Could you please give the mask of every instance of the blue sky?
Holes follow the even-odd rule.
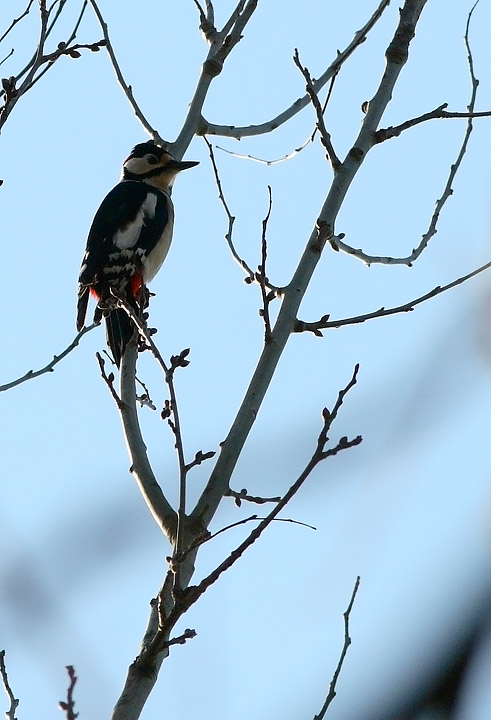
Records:
[[[343,643],[343,616],[357,575],[362,583],[351,618],[352,643],[330,714],[332,720],[365,719],[393,702],[387,687],[402,697],[401,680],[427,679],[488,598],[490,586],[491,508],[489,442],[490,372],[490,274],[486,274],[403,315],[327,332],[322,340],[306,334],[292,336],[233,479],[233,488],[274,496],[288,487],[309,460],[321,425],[320,409],[333,403],[359,361],[359,384],[349,395],[331,436],[363,434],[364,444],[320,466],[284,515],[315,526],[317,531],[280,522],[194,607],[181,625],[197,629],[197,638],[173,650],[142,717],[157,717],[165,711],[188,718],[312,717],[321,707]],[[104,347],[103,330],[96,329],[52,373],[2,394],[2,500],[0,507],[0,635],[21,717],[49,717],[66,690],[65,664],[74,664],[79,678],[75,697],[81,718],[108,717],[144,632],[150,599],[157,591],[166,568],[167,545],[134,487],[115,406],[103,383],[93,354]],[[116,183],[130,147],[147,139],[116,82],[109,60],[103,51],[60,60],[16,106],[0,137],[2,187],[0,193],[4,263],[1,301],[4,344],[0,384],[44,365],[75,337],[76,279],[90,221],[105,193]],[[186,452],[214,450],[226,435],[260,352],[263,334],[258,287],[246,285],[223,240],[227,227],[203,140],[196,137],[185,156],[201,164],[178,179],[175,188],[176,224],[172,249],[154,285],[151,318],[164,357],[191,347],[191,365],[176,376]],[[489,261],[489,119],[476,121],[470,147],[433,241],[413,267],[364,266],[356,259],[327,250],[300,310],[302,319],[341,318],[404,303]],[[304,93],[304,83],[291,59],[295,46],[314,77],[319,75],[364,23],[376,5],[370,0],[330,4],[307,0],[301,4],[262,2],[205,103],[205,115],[210,122],[241,125],[266,121]],[[364,164],[339,215],[337,228],[351,245],[376,254],[407,255],[422,237],[465,132],[464,120],[428,122],[374,149]],[[319,143],[313,143],[290,161],[268,166],[215,150],[227,201],[236,219],[234,236],[238,251],[254,267],[260,260],[261,225],[272,186],[273,210],[268,229],[269,276],[276,285],[288,283],[332,180]],[[143,110],[164,138],[176,138],[206,52],[193,2],[144,2],[125,7],[113,0],[100,0],[119,62]],[[451,110],[464,111],[471,93],[463,37],[470,4],[429,0],[383,126],[396,124],[448,101]],[[336,83],[326,118],[338,155],[344,157],[359,130],[362,102],[372,97],[383,69],[383,54],[397,21],[397,4],[392,4],[367,41],[345,65]],[[303,143],[313,129],[314,113],[308,108],[272,135],[240,141],[212,137],[213,143],[238,153],[270,159],[282,157]],[[144,408],[141,419],[151,460],[170,499],[178,495],[172,435],[154,412]],[[479,110],[491,110],[489,3],[481,0],[470,31],[476,74],[480,80]],[[2,59],[14,45],[17,52],[2,65],[2,76],[14,75],[31,55],[37,28],[36,8],[3,46]],[[491,700],[479,678],[491,656],[485,640],[459,717],[472,720],[490,717]],[[236,528],[204,547],[197,568],[197,579],[225,558],[248,528]],[[167,394],[152,358],[141,357],[139,370],[159,408]],[[256,507],[237,510],[230,500],[214,519],[214,530],[257,511]],[[89,11],[77,38],[92,43],[102,34]],[[192,472],[189,493],[197,498],[213,461]],[[0,29],[23,11],[22,2],[0,7]],[[63,40],[80,8],[75,2],[67,14]],[[234,3],[216,2],[217,19],[223,20]]]

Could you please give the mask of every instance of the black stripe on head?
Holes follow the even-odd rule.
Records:
[[[134,158],[141,158],[148,154],[154,154],[160,159],[163,153],[165,152],[164,149],[158,146],[152,141],[147,141],[147,142],[138,144],[132,149],[131,153],[127,159]]]

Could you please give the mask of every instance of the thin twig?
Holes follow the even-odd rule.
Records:
[[[214,451],[209,451],[204,453],[200,450],[196,452],[194,459],[191,462],[186,464],[186,472],[189,472],[193,468],[200,465],[205,461],[215,456],[216,452]]]
[[[381,129],[375,133],[375,140],[380,143],[399,136],[406,130],[433,119],[471,119],[491,117],[491,111],[454,112],[446,111],[447,103],[444,103],[433,110],[404,122],[396,126],[391,126]]]
[[[319,130],[316,124],[314,129],[303,143],[290,152],[283,156],[278,158],[272,159],[261,158],[250,154],[242,154],[223,147],[216,144],[216,148],[234,157],[241,159],[248,160],[269,166],[274,165],[288,161],[295,157],[314,141],[316,135]],[[332,94],[332,92],[337,75],[338,74],[332,76],[325,101],[322,107],[322,114],[324,114]]]
[[[238,254],[233,241],[233,231],[234,223],[236,218],[231,213],[223,192],[223,187],[221,181],[212,146],[206,137],[203,137],[208,149],[217,187],[219,199],[225,211],[228,221],[228,227],[225,239],[233,258],[246,274],[244,281],[247,285],[255,282],[259,282],[257,273],[255,273],[245,260]],[[266,278],[266,287],[280,297],[283,288],[272,285]]]
[[[318,464],[327,457],[331,457],[344,450],[360,444],[362,440],[361,435],[350,440],[343,436],[334,447],[326,450],[326,445],[329,440],[328,433],[337,415],[347,393],[356,384],[359,366],[356,365],[351,379],[344,389],[338,393],[338,397],[332,411],[323,410],[323,426],[318,438],[315,450],[304,470],[277,504],[271,511],[236,549],[216,568],[197,585],[188,587],[184,590],[163,624],[154,638],[142,652],[136,662],[145,666],[161,652],[162,641],[181,616],[215,583],[224,572],[228,570],[263,533],[301,487]]]
[[[77,681],[77,677],[74,670],[73,666],[69,665],[66,668],[70,682],[69,686],[67,690],[67,697],[66,701],[59,701],[59,709],[63,710],[66,714],[66,720],[74,720],[78,717],[78,713],[75,713],[74,709],[75,707],[75,702],[73,699],[73,692]]]
[[[272,193],[271,188],[268,184],[268,196],[269,198],[267,214],[262,223],[261,254],[261,261],[256,274],[256,279],[260,286],[262,301],[262,308],[259,314],[263,317],[265,331],[264,340],[265,344],[270,343],[272,338],[270,317],[269,312],[269,305],[276,296],[274,291],[268,291],[269,285],[269,280],[266,273],[267,249],[267,240],[266,236],[268,224],[271,215],[272,207]]]
[[[306,82],[306,90],[312,104],[316,113],[317,121],[317,128],[320,134],[321,140],[327,154],[327,158],[330,162],[334,172],[338,171],[341,165],[341,162],[336,154],[332,143],[330,134],[327,129],[325,124],[324,115],[327,103],[322,107],[316,91],[309,71],[307,67],[303,66],[300,60],[298,50],[295,49],[293,58],[296,65],[302,74]]]
[[[195,638],[197,634],[194,629],[186,629],[181,635],[174,637],[163,643],[163,648],[168,648],[171,646],[179,644],[182,645],[189,639]]]
[[[89,0],[101,27],[106,44],[106,49],[114,69],[118,82],[129,102],[136,116],[147,133],[160,145],[165,145],[165,143],[156,130],[151,125],[143,113],[140,107],[136,101],[133,94],[132,86],[126,83],[110,40],[107,23],[105,21],[96,1],[97,0]]]
[[[186,556],[204,544],[214,539],[219,535],[237,527],[241,526],[250,522],[259,522],[266,519],[255,514],[230,524],[220,529],[214,533],[206,532],[196,538],[186,550],[180,556],[176,556],[172,558],[168,558],[168,561],[181,563]],[[278,522],[289,523],[302,526],[315,531],[318,529],[315,526],[289,518],[274,518],[272,522]],[[278,502],[282,499],[280,496]]]
[[[242,488],[240,492],[229,489],[225,494],[225,496],[234,498],[234,502],[240,508],[242,501],[249,502],[256,504],[265,504],[273,502],[278,502],[281,500],[281,496],[269,497],[265,497],[253,496],[249,495],[246,488]]]
[[[24,375],[10,382],[0,386],[0,392],[8,390],[22,383],[49,372],[53,372],[56,365],[62,360],[73,350],[77,347],[82,337],[87,333],[97,327],[97,323],[92,325],[85,327],[77,334],[72,342],[58,355],[54,355],[52,360],[47,365],[40,369],[35,371],[31,370]]]
[[[13,55],[15,51],[13,47],[8,54],[0,61],[0,66],[5,62]]]
[[[221,125],[210,123],[202,117],[203,132],[212,135],[232,137],[239,139],[248,136],[254,136],[271,132],[292,118],[311,102],[307,93],[302,97],[297,99],[285,110],[271,120],[255,125],[245,126]],[[390,3],[390,0],[382,0],[377,8],[362,28],[356,32],[353,39],[342,52],[338,51],[335,59],[318,79],[312,82],[314,89],[317,94],[339,71],[342,66],[359,46],[366,41],[367,36]]]
[[[3,686],[10,703],[9,710],[5,714],[7,720],[16,720],[15,712],[19,704],[19,700],[15,698],[13,692],[9,683],[8,676],[5,663],[5,649],[0,652],[0,673],[2,680]]]
[[[10,25],[0,38],[0,43],[3,41],[15,26],[18,23],[26,16],[27,16],[34,1],[35,0],[29,0],[28,4],[26,8],[22,14],[18,17],[12,20]]]
[[[313,133],[310,133],[309,136],[301,145],[285,155],[279,158],[271,159],[262,158],[249,154],[241,154],[218,145],[215,145],[217,149],[239,159],[248,160],[269,166],[285,162],[291,159],[297,155],[309,145],[313,140]]]
[[[389,308],[382,307],[375,311],[357,316],[336,320],[330,320],[328,314],[316,322],[311,322],[297,321],[295,332],[311,332],[318,336],[322,336],[321,330],[331,328],[337,328],[348,325],[360,324],[369,320],[401,313],[410,312],[418,305],[461,284],[483,272],[491,268],[491,261],[471,272],[443,286],[437,286],[427,293],[402,305]]]
[[[376,256],[370,255],[341,241],[337,245],[337,249],[352,255],[356,257],[369,266],[373,264],[384,264],[395,265],[400,264],[411,266],[426,248],[430,240],[437,232],[437,226],[440,215],[447,201],[453,195],[453,183],[464,158],[473,128],[473,118],[491,116],[491,112],[479,113],[474,112],[479,82],[474,73],[473,58],[469,40],[470,21],[477,2],[469,12],[464,39],[468,56],[468,65],[471,83],[471,96],[468,106],[468,113],[446,113],[444,109],[445,105],[441,105],[433,111],[394,128],[379,131],[382,133],[381,140],[400,134],[403,130],[434,117],[462,117],[468,120],[465,134],[459,152],[455,161],[451,166],[443,192],[437,202],[428,227],[417,247],[406,257]]]
[[[105,361],[102,357],[99,352],[96,352],[96,356],[99,366],[102,378],[108,387],[113,398],[120,412],[124,407],[123,403],[121,399],[114,388],[114,384],[115,376],[113,372],[110,372],[108,376],[105,370]]]
[[[20,73],[7,79],[2,82],[3,88],[0,94],[4,99],[4,104],[0,111],[0,129],[5,123],[18,100],[36,84],[61,56],[66,55],[75,58],[80,57],[79,49],[89,49],[94,52],[99,50],[105,42],[104,40],[95,43],[71,45],[75,38],[87,5],[87,0],[83,2],[81,10],[70,36],[66,42],[60,42],[56,51],[48,54],[44,52],[46,41],[56,24],[68,0],[60,0],[54,18],[50,21],[50,14],[56,3],[53,3],[48,10],[46,6],[46,0],[39,0],[40,24],[40,31],[38,43],[35,53]]]
[[[177,534],[174,552],[177,554],[181,553],[184,548],[184,540],[186,516],[186,485],[188,469],[185,459],[183,442],[177,400],[174,383],[174,369],[180,365],[172,363],[173,357],[171,360],[171,368],[166,374],[166,382],[169,389],[170,401],[173,419],[171,425],[175,438],[175,446],[178,458],[179,476],[179,501],[177,517]],[[180,570],[180,566],[178,563],[174,578],[174,591],[181,592],[182,588]]]
[[[228,221],[228,227],[225,238],[232,256],[237,263],[244,271],[248,277],[250,282],[254,282],[254,272],[243,258],[240,257],[236,250],[233,240],[233,230],[235,218],[231,213],[224,194],[212,146],[208,140],[204,135],[203,139],[206,144],[208,149],[218,191],[219,199],[226,214]]]
[[[347,610],[343,613],[344,621],[344,643],[338,663],[330,683],[328,694],[319,714],[314,716],[314,720],[323,720],[324,717],[329,706],[336,696],[336,685],[343,666],[348,649],[352,642],[349,633],[349,624],[350,616],[355,600],[360,584],[360,578],[359,575],[356,579],[349,604]]]

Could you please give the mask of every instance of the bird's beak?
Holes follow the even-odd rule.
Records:
[[[197,166],[200,163],[196,161],[180,161],[170,160],[165,166],[165,170],[171,170],[176,173],[180,172],[187,169]]]

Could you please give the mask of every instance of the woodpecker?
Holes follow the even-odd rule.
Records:
[[[170,196],[170,191],[176,175],[183,170],[196,166],[197,162],[187,161],[181,162],[174,160],[168,152],[150,141],[135,146],[123,165],[121,181],[107,194],[96,213],[89,231],[85,253],[82,260],[78,283],[77,330],[81,330],[85,323],[89,294],[96,298],[97,304],[94,315],[94,321],[99,323],[104,314],[106,321],[107,341],[118,369],[127,344],[133,335],[133,326],[125,310],[116,307],[116,296],[123,298],[138,314],[144,306],[146,285],[154,278],[164,261],[171,243],[174,219],[174,208]]]

